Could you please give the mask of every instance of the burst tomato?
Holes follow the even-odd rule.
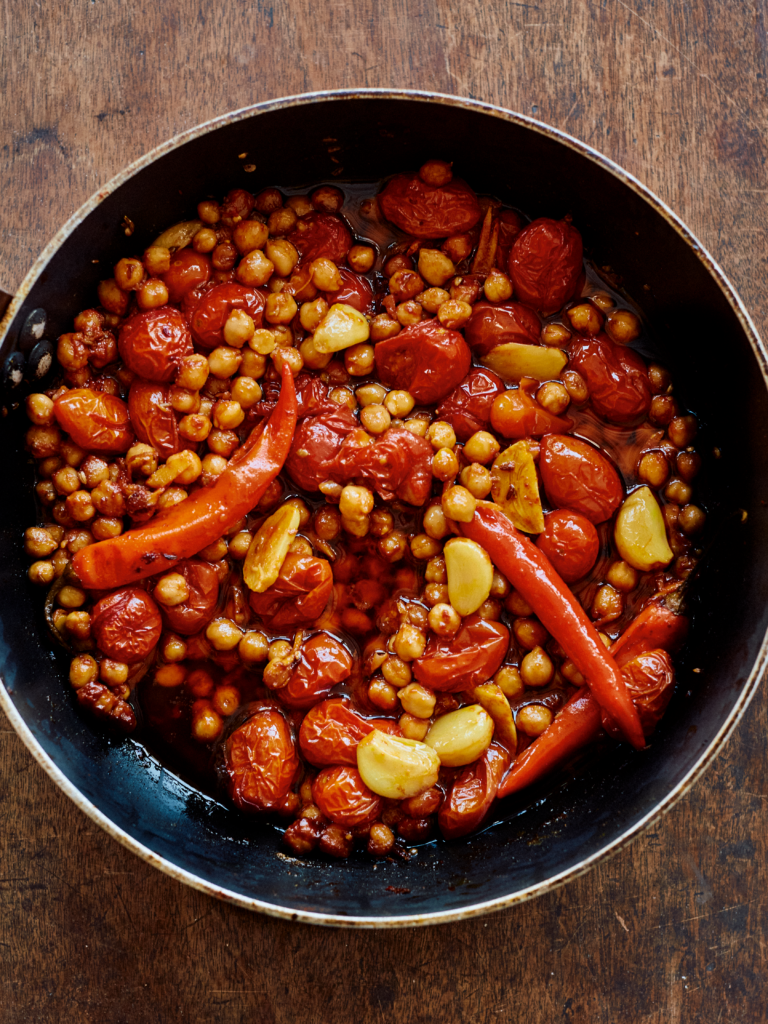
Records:
[[[174,566],[172,571],[183,575],[189,590],[189,597],[177,606],[163,606],[163,616],[169,628],[177,633],[190,636],[203,629],[213,616],[217,606],[219,593],[219,585],[218,574],[214,566],[209,563],[198,560],[187,560]]]
[[[558,508],[565,508],[580,513],[594,524],[602,522],[610,517],[622,501],[623,489],[618,473],[601,451],[591,444],[578,438],[556,434],[549,434],[542,438],[539,465],[544,488],[551,504]]]
[[[538,436],[551,432],[569,431],[574,424],[569,417],[556,416],[540,406],[533,396],[539,385],[538,381],[524,377],[517,388],[508,389],[492,400],[490,419],[493,428],[506,438],[521,439],[530,436]]]
[[[489,811],[495,799],[498,788],[511,760],[510,752],[499,743],[493,742],[476,763],[466,767],[454,780],[440,808],[438,816],[438,824],[444,837],[449,839],[461,837],[479,827]]]
[[[331,594],[333,578],[330,564],[325,560],[306,555],[288,554],[276,582],[263,593],[250,593],[250,603],[253,611],[260,616],[267,629],[278,630],[309,624],[321,615]]]
[[[473,368],[454,390],[442,400],[437,410],[437,417],[451,424],[459,441],[466,442],[476,431],[487,430],[490,423],[491,407],[495,398],[504,392],[505,388],[501,378],[486,368]]]
[[[338,265],[345,259],[352,243],[352,236],[344,221],[334,213],[312,212],[299,219],[295,227],[288,236],[300,254],[302,263],[307,263],[318,258],[328,258]]]
[[[632,424],[645,418],[650,408],[651,392],[646,366],[641,357],[631,349],[613,343],[604,334],[591,338],[579,338],[571,345],[569,366],[583,376],[588,388],[590,401],[595,411],[610,422],[623,425]]]
[[[180,303],[189,292],[200,287],[208,282],[211,276],[212,268],[210,259],[207,255],[199,253],[189,247],[180,250],[172,255],[170,269],[160,276],[168,289],[169,301],[176,304]]]
[[[326,697],[334,685],[349,677],[352,669],[352,658],[342,643],[327,632],[321,631],[313,636],[302,645],[299,663],[293,670],[286,686],[278,691],[281,701],[292,709],[307,709]]]
[[[336,824],[349,828],[372,823],[379,817],[383,808],[382,800],[366,786],[356,768],[347,765],[324,768],[319,774],[312,785],[312,795],[315,803],[326,817]]]
[[[176,418],[169,400],[169,387],[160,384],[135,378],[129,390],[128,403],[131,422],[140,441],[153,446],[164,459],[180,450],[180,444]]]
[[[660,648],[639,655],[622,666],[622,672],[630,697],[638,712],[644,735],[649,737],[662,717],[671,698],[674,687],[675,677],[674,669],[669,654]],[[610,735],[619,740],[623,737],[611,719],[603,712],[603,726]]]
[[[106,393],[81,387],[65,393],[54,402],[54,416],[58,424],[69,433],[73,441],[86,450],[104,452],[126,452],[133,442],[134,436],[131,426],[128,406],[119,398]]]
[[[91,613],[91,632],[98,648],[109,658],[128,663],[140,661],[148,655],[157,644],[162,630],[162,622],[159,610],[155,602],[144,590],[134,587],[126,587],[115,591],[99,600],[94,606]]]
[[[275,706],[268,705],[257,708],[248,720],[233,731],[224,743],[224,769],[227,775],[229,796],[239,809],[250,812],[267,812],[276,810],[290,791],[299,768],[299,760],[290,726],[284,714]]]
[[[391,427],[371,444],[367,434],[361,444],[364,432],[357,430],[350,433],[343,442],[335,458],[328,468],[329,476],[341,483],[354,479],[360,479],[375,490],[383,500],[388,501],[398,498],[414,505],[422,505],[431,492],[432,476],[431,467],[433,452],[431,444],[424,438],[419,437],[401,427]]]
[[[474,614],[464,619],[458,633],[452,638],[440,637],[434,634],[430,636],[423,656],[412,663],[413,672],[419,682],[434,690],[446,692],[457,692],[488,681],[500,667],[509,646],[509,630],[500,622],[483,619]]]
[[[508,266],[516,296],[545,316],[554,313],[576,294],[583,271],[583,248],[580,233],[566,220],[557,221],[547,218],[540,218],[527,225],[517,237],[510,251]]]
[[[171,305],[135,314],[124,323],[119,333],[118,346],[121,357],[130,370],[138,376],[150,381],[167,382],[172,379],[182,358],[193,353],[192,337],[183,314]]]
[[[324,292],[324,296],[329,304],[340,303],[349,305],[363,313],[369,312],[373,304],[373,292],[368,280],[345,268],[340,268],[342,283],[341,289],[335,292]]]
[[[347,407],[336,407],[334,410],[306,417],[297,427],[292,445],[285,466],[288,474],[296,485],[307,491],[315,491],[323,481],[329,478],[329,469],[348,434],[360,426],[358,422]]]
[[[415,173],[397,175],[389,181],[379,198],[380,207],[386,218],[403,232],[423,239],[440,238],[469,231],[478,221],[483,213],[474,191],[463,181],[454,177],[447,185],[438,186],[427,184]]]
[[[593,568],[599,552],[600,542],[596,529],[589,519],[577,512],[564,509],[545,514],[545,530],[537,538],[536,544],[548,557],[554,568],[563,580],[570,583],[582,578]]]
[[[509,302],[502,305],[495,305],[485,301],[480,301],[473,308],[472,315],[465,326],[465,337],[476,356],[482,357],[499,345],[508,343],[531,344],[539,344],[541,328],[539,318],[531,308],[519,302]]]
[[[400,735],[400,729],[393,719],[367,719],[357,712],[349,701],[339,697],[323,701],[309,710],[302,721],[299,738],[301,752],[310,763],[317,766],[340,764],[356,765],[356,751],[358,743],[375,728],[393,735]]]
[[[257,329],[262,327],[265,296],[261,291],[232,282],[217,285],[204,292],[191,314],[190,325],[195,341],[204,348],[214,348],[225,344],[223,331],[226,321],[234,309],[242,309],[251,316]]]
[[[397,335],[377,344],[374,351],[377,375],[386,387],[407,390],[420,405],[437,403],[454,389],[468,373],[471,362],[471,352],[459,331],[443,328],[437,320],[428,320],[406,328]]]

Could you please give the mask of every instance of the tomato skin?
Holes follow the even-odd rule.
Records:
[[[599,537],[593,523],[578,512],[563,509],[545,514],[545,531],[537,537],[537,545],[547,556],[555,569],[564,581],[570,583],[580,579],[590,571],[596,562],[600,547]]]
[[[498,395],[492,402],[490,414],[491,424],[496,431],[506,438],[521,439],[530,436],[539,436],[552,432],[564,432],[572,429],[573,421],[567,416],[556,416],[541,407],[533,396],[539,386],[538,382],[524,377],[517,388],[511,388]]]
[[[326,697],[333,686],[350,676],[352,669],[352,658],[344,645],[329,633],[322,631],[313,636],[302,645],[299,663],[292,672],[287,685],[278,691],[278,696],[282,702],[292,709],[307,709]]]
[[[447,184],[440,187],[424,183],[417,173],[396,174],[388,183],[379,197],[379,203],[384,216],[403,232],[423,239],[440,238],[469,231],[480,219],[482,211],[474,191],[462,179],[454,178]]]
[[[338,765],[325,768],[319,773],[312,786],[313,801],[325,816],[336,824],[349,828],[372,823],[380,816],[383,808],[382,800],[367,787],[355,767]]]
[[[448,839],[458,838],[478,828],[488,813],[495,799],[499,785],[511,761],[511,754],[499,743],[493,742],[483,754],[479,760],[465,768],[452,783],[438,813],[438,823],[443,836]]]
[[[335,410],[308,417],[301,421],[297,427],[285,467],[292,481],[301,488],[308,491],[316,491],[321,483],[329,477],[329,469],[348,434],[359,427],[358,422],[347,407],[337,407]]]
[[[580,513],[595,525],[609,519],[623,499],[623,488],[618,473],[600,450],[588,442],[575,437],[549,433],[542,438],[539,465],[543,484],[548,498],[556,508],[564,508]]]
[[[622,671],[626,685],[633,703],[637,709],[645,737],[650,737],[664,713],[673,693],[675,678],[674,668],[669,654],[663,649],[655,649],[639,655],[622,666]],[[615,738],[622,739],[621,734],[611,718],[602,712],[603,726],[609,734]]]
[[[144,590],[134,587],[124,587],[100,599],[94,606],[91,613],[91,631],[97,646],[105,655],[118,661],[130,663],[140,661],[150,653],[158,642],[162,629],[162,622],[159,610],[155,602]]]
[[[604,334],[589,338],[580,338],[572,343],[569,354],[569,366],[581,375],[587,383],[590,402],[596,412],[610,422],[622,425],[637,423],[646,417],[651,404],[651,391],[646,366],[642,358],[631,349],[611,342]]]
[[[306,760],[316,766],[336,765],[345,764],[355,766],[357,744],[375,728],[392,735],[400,735],[400,728],[393,719],[366,719],[354,709],[350,701],[340,698],[332,698],[317,704],[308,711],[302,722],[299,737],[301,752]]]
[[[469,371],[471,360],[470,350],[459,331],[443,328],[437,320],[428,320],[408,327],[392,338],[379,342],[374,349],[377,376],[386,387],[409,391],[419,405],[438,403],[460,383]]]
[[[223,330],[231,311],[241,308],[251,316],[257,330],[262,327],[265,296],[261,291],[232,282],[217,285],[205,291],[191,314],[190,325],[193,337],[200,346],[211,349],[225,344]]]
[[[476,431],[487,430],[490,423],[491,407],[496,396],[502,394],[505,389],[503,381],[493,371],[483,368],[473,368],[456,388],[442,400],[437,410],[438,418],[446,421],[452,425],[459,441],[466,442]]]
[[[423,504],[431,493],[432,477],[431,467],[433,452],[430,442],[413,434],[404,428],[393,426],[371,443],[360,444],[361,431],[355,431],[347,435],[329,469],[329,476],[341,483],[359,478],[375,490],[383,500],[388,501],[398,498],[417,506]]]
[[[251,608],[262,620],[267,629],[273,630],[306,625],[318,618],[324,610],[331,593],[333,577],[330,565],[326,560],[306,555],[288,554],[276,582],[263,593],[250,593]]]
[[[576,294],[583,269],[583,247],[580,233],[566,220],[556,221],[549,218],[538,218],[525,227],[517,237],[510,251],[508,267],[515,293],[519,300],[529,305],[546,316],[557,311]]]
[[[457,692],[488,681],[499,668],[509,647],[509,632],[506,626],[499,622],[483,619],[475,614],[464,619],[458,632],[453,638],[444,638],[431,634],[423,656],[412,663],[413,672],[419,682],[432,689],[443,692]]]
[[[54,401],[54,416],[60,427],[69,433],[75,443],[86,450],[104,452],[126,452],[133,442],[134,436],[131,426],[128,406],[119,398],[106,393],[85,388],[70,390]]]
[[[230,799],[241,810],[253,813],[262,813],[276,810],[290,791],[299,768],[299,760],[290,725],[283,712],[275,706],[266,705],[256,709],[246,721],[231,732],[224,745],[224,767]]]
[[[168,289],[170,303],[179,304],[189,292],[206,284],[210,279],[212,272],[212,267],[210,259],[206,254],[197,253],[191,246],[177,251],[172,255],[170,269],[160,276]]]
[[[193,353],[192,337],[183,314],[173,306],[166,306],[135,314],[124,323],[119,333],[118,346],[121,358],[131,371],[143,379],[158,382],[168,382],[174,377],[181,358]]]
[[[135,378],[130,387],[128,401],[131,422],[139,441],[153,446],[164,459],[180,450],[180,444],[176,418],[169,400],[169,388],[164,385]]]
[[[346,268],[338,268],[342,279],[342,288],[335,292],[326,292],[322,293],[329,304],[340,303],[349,305],[363,313],[369,312],[373,305],[373,291],[367,279]]]
[[[295,227],[287,236],[299,252],[302,264],[318,258],[328,258],[338,265],[345,259],[352,243],[352,235],[343,220],[335,214],[319,212],[312,212],[299,219]]]
[[[486,301],[480,301],[474,305],[472,314],[464,329],[465,337],[476,356],[484,356],[500,344],[513,343],[538,345],[540,340],[541,326],[538,316],[530,307],[518,302],[512,302],[496,305]]]
[[[174,606],[163,606],[163,616],[169,629],[182,635],[193,635],[202,629],[212,618],[216,610],[219,594],[219,585],[218,574],[214,566],[209,563],[199,560],[190,559],[176,564],[173,568],[173,572],[181,574],[184,578],[189,589],[189,596],[186,601]]]

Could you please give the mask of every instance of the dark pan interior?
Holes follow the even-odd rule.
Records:
[[[203,798],[151,760],[133,741],[112,739],[76,709],[66,681],[66,659],[53,654],[44,626],[40,593],[28,583],[20,533],[34,521],[30,467],[22,447],[23,416],[14,412],[3,423],[5,461],[13,488],[0,507],[0,668],[15,706],[39,744],[85,798],[136,841],[209,884],[291,911],[374,918],[448,912],[511,895],[567,871],[605,848],[657,807],[691,770],[720,729],[746,684],[768,625],[768,497],[767,398],[759,363],[737,318],[714,279],[691,248],[656,209],[600,165],[547,136],[478,110],[414,100],[366,97],[319,101],[262,113],[205,134],[157,160],[111,194],[75,229],[44,270],[10,331],[17,332],[27,311],[43,306],[50,316],[49,338],[69,329],[72,315],[92,302],[96,283],[128,249],[140,252],[164,226],[193,215],[198,198],[241,186],[253,191],[272,184],[296,185],[336,179],[373,180],[437,156],[455,161],[455,173],[533,216],[571,213],[596,261],[620,271],[625,289],[647,313],[682,397],[703,422],[701,450],[719,446],[723,457],[708,463],[702,486],[711,521],[723,523],[697,584],[694,625],[675,698],[649,749],[637,755],[623,745],[607,747],[564,782],[507,801],[507,818],[473,839],[425,846],[409,863],[378,864],[353,856],[349,862],[302,862],[280,855],[280,833]],[[126,213],[138,227],[128,247],[120,223]],[[238,155],[247,152],[258,170],[247,174]],[[730,514],[738,507],[749,511],[743,526]],[[738,387],[722,387],[725,370]]]

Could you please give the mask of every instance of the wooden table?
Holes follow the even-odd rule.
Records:
[[[437,928],[391,932],[324,930],[284,923],[224,905],[173,882],[114,843],[72,805],[40,770],[6,722],[1,726],[0,1021],[29,1024],[189,1022],[299,1024],[380,1022],[589,1022],[593,1024],[733,1024],[768,1020],[768,908],[766,743],[768,698],[762,690],[715,766],[663,821],[613,860],[557,892],[502,914]],[[531,114],[592,144],[641,178],[679,213],[723,265],[764,333],[768,322],[766,20],[765,3],[713,4],[706,0],[506,0],[332,0],[322,5],[300,0],[118,2],[61,0],[55,4],[5,4],[2,51],[0,286],[13,290],[50,236],[91,193],[125,165],[169,136],[232,108],[300,91],[364,85],[425,88],[475,97]]]

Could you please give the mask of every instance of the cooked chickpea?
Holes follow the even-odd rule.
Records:
[[[192,241],[192,246],[195,251],[202,254],[206,254],[212,251],[216,246],[218,241],[216,231],[209,227],[203,227],[194,234]]]
[[[27,415],[33,424],[40,426],[49,426],[53,424],[54,420],[53,413],[54,403],[47,395],[37,393],[29,395],[26,399],[26,409]]]
[[[171,573],[159,579],[154,590],[153,595],[158,602],[168,607],[173,607],[188,600],[190,593],[188,585],[183,575],[179,573]]]
[[[319,539],[326,541],[334,541],[339,535],[341,527],[341,516],[337,509],[331,506],[325,505],[315,513],[313,521],[314,530]]]
[[[263,190],[255,197],[254,204],[254,208],[261,214],[267,215],[280,209],[283,205],[283,199],[281,194],[278,189],[270,187]]]
[[[368,697],[375,706],[385,711],[393,711],[397,706],[397,689],[388,683],[383,679],[373,679],[369,685],[368,690]]]
[[[148,278],[139,285],[136,292],[137,303],[140,309],[145,310],[149,310],[158,308],[167,304],[169,297],[168,289],[164,282],[157,278]]]
[[[344,351],[344,362],[347,372],[352,376],[362,377],[372,373],[375,365],[374,350],[372,345],[366,343],[362,343],[348,348]]]
[[[286,235],[294,229],[298,220],[296,213],[289,207],[283,207],[275,210],[269,214],[268,223],[269,235],[276,236]]]
[[[453,479],[458,474],[459,466],[458,460],[456,454],[449,448],[442,448],[437,451],[433,457],[432,462],[432,473],[435,478],[443,482]]]
[[[155,669],[154,680],[159,686],[167,688],[174,688],[183,684],[187,676],[187,671],[185,667],[178,663],[171,663],[159,666]]]
[[[97,663],[93,657],[87,654],[81,654],[73,659],[71,663],[69,676],[71,685],[76,689],[80,689],[88,684],[96,681],[98,677],[98,667]]]
[[[264,313],[264,317],[266,321],[272,324],[289,324],[299,310],[296,301],[293,296],[284,292],[277,292],[269,295],[266,301]]]
[[[429,424],[429,418],[428,414],[420,414],[404,421],[403,425],[405,429],[417,436],[422,437],[426,437],[427,431]]]
[[[447,584],[430,583],[425,586],[423,594],[423,600],[430,608],[440,603],[450,603]]]
[[[671,442],[678,448],[686,448],[691,444],[697,433],[697,422],[695,417],[691,415],[677,416],[669,422],[667,430],[668,436]]]
[[[140,260],[133,258],[123,258],[116,265],[114,269],[115,281],[119,288],[123,291],[128,291],[135,290],[143,280],[145,272],[144,267]]]
[[[638,573],[634,568],[623,561],[620,560],[615,562],[610,566],[606,576],[606,581],[616,589],[627,593],[635,589],[639,580]]]
[[[701,466],[701,458],[697,453],[685,451],[678,454],[676,461],[677,474],[687,483],[691,483],[699,473]]]
[[[146,249],[143,256],[143,262],[146,270],[150,275],[157,276],[166,272],[170,269],[171,257],[171,251],[166,247],[153,245]]]
[[[410,299],[398,304],[395,310],[395,315],[401,326],[406,327],[420,323],[423,318],[423,310],[419,302],[414,299]]]
[[[233,714],[239,707],[241,698],[239,690],[235,687],[230,685],[222,685],[217,688],[212,699],[212,704],[215,711],[223,717],[227,717]]]
[[[303,358],[298,350],[293,348],[281,348],[275,350],[272,355],[272,359],[275,366],[280,372],[286,365],[291,371],[295,378],[304,366]]]
[[[520,667],[520,675],[525,686],[533,688],[541,688],[550,684],[554,675],[554,664],[545,650],[541,646],[536,646],[523,657]]]
[[[340,189],[330,185],[325,185],[316,189],[310,196],[311,206],[316,210],[328,213],[338,213],[342,208],[344,200],[344,196]]]
[[[672,478],[667,485],[664,491],[664,496],[671,502],[679,506],[687,505],[691,501],[692,491],[691,486],[678,478]]]
[[[470,522],[474,515],[477,504],[477,500],[469,490],[460,485],[454,485],[448,489],[442,497],[442,506],[446,517],[457,522]]]
[[[478,278],[473,276],[456,276],[450,284],[449,293],[452,300],[465,302],[471,305],[475,303],[479,297],[480,293],[480,283]]]
[[[463,449],[464,456],[471,462],[485,465],[495,459],[500,450],[500,446],[494,435],[486,431],[477,431],[466,442]]]
[[[24,538],[24,549],[27,555],[39,559],[46,558],[54,552],[58,547],[59,543],[46,528],[40,527],[30,527],[25,531]]]
[[[430,719],[435,706],[436,697],[433,691],[416,683],[412,683],[399,690],[398,696],[402,707],[405,712],[419,719]]]
[[[570,403],[570,396],[566,388],[561,382],[555,381],[550,381],[543,384],[538,390],[536,396],[538,403],[547,411],[554,415],[558,416],[564,413]]]
[[[243,634],[238,645],[238,654],[241,660],[246,664],[257,664],[267,660],[270,646],[267,638],[263,633],[251,630]]]
[[[202,707],[194,714],[192,722],[192,735],[195,740],[202,743],[206,743],[211,742],[218,738],[223,729],[223,721],[219,714],[211,707]]]
[[[566,315],[573,329],[578,333],[590,336],[596,335],[601,330],[603,322],[603,315],[590,302],[582,302],[566,310]]]
[[[450,299],[450,294],[442,288],[431,287],[415,296],[415,301],[419,303],[423,310],[431,314],[436,314],[441,305]]]
[[[28,577],[32,583],[42,586],[46,586],[53,582],[55,575],[54,567],[52,562],[47,560],[39,560],[32,563],[28,570]]]
[[[610,584],[603,584],[596,592],[592,605],[591,614],[594,619],[603,623],[614,621],[620,617],[624,608],[624,599],[622,593]]]
[[[399,321],[390,317],[388,313],[380,313],[371,320],[370,325],[370,339],[375,343],[395,336],[402,330],[402,326]]]
[[[704,511],[697,506],[690,504],[686,504],[680,511],[678,518],[678,526],[686,536],[694,535],[700,532],[704,527],[706,520],[706,515]]]
[[[469,302],[458,299],[452,299],[442,304],[438,310],[437,317],[441,325],[448,329],[458,330],[464,326],[472,315],[472,307]]]
[[[191,391],[199,391],[205,384],[208,379],[209,373],[208,359],[199,353],[183,357],[180,361],[175,380],[175,384],[179,387],[185,388]]]
[[[508,700],[516,698],[523,693],[525,685],[523,681],[518,667],[513,665],[503,665],[495,674],[493,678],[493,682],[500,687],[502,691]]]
[[[439,636],[452,636],[459,630],[461,623],[461,618],[458,613],[450,604],[443,603],[439,603],[432,606],[429,613],[428,620],[429,627],[433,632]]]
[[[534,738],[542,734],[552,723],[553,715],[550,709],[542,705],[532,704],[523,707],[518,711],[515,720],[517,729],[528,736]]]
[[[564,370],[560,378],[568,393],[571,400],[577,405],[582,405],[588,400],[589,394],[586,383],[579,373],[574,370]]]
[[[368,433],[375,435],[383,434],[391,425],[391,418],[390,414],[384,405],[374,404],[363,406],[360,413],[360,421],[362,425]]]
[[[210,623],[206,629],[206,637],[215,649],[219,651],[228,651],[239,645],[243,637],[242,630],[232,620],[225,618],[219,618]]]
[[[549,636],[545,628],[537,619],[530,617],[519,617],[513,623],[513,632],[520,647],[528,651],[538,646],[543,647]],[[509,598],[507,602],[508,608],[510,603]]]
[[[329,292],[335,292],[340,290],[343,282],[338,268],[334,262],[327,258],[321,257],[312,261],[310,265],[313,285],[320,291]]]
[[[207,199],[200,202],[197,207],[198,218],[206,224],[216,224],[221,218],[219,203],[212,199]]]
[[[232,238],[235,245],[241,254],[245,255],[255,250],[264,248],[268,238],[268,231],[266,225],[259,220],[245,219],[235,225]]]
[[[659,394],[667,392],[672,389],[672,383],[671,376],[668,370],[658,364],[652,363],[648,367],[648,375],[651,389],[654,394]]]
[[[492,303],[504,302],[510,299],[512,295],[513,289],[512,283],[508,275],[493,268],[486,279],[483,287],[485,298]]]
[[[178,662],[182,661],[186,658],[188,650],[187,642],[181,637],[175,634],[165,634],[161,641],[160,647],[163,659],[167,662]]]
[[[408,541],[406,536],[402,530],[394,530],[378,540],[378,551],[382,558],[391,563],[401,560],[404,556],[408,547]]]
[[[102,682],[111,687],[122,686],[126,684],[129,673],[129,664],[108,658],[104,658],[101,662],[99,668],[99,674]]]
[[[422,741],[425,737],[430,727],[430,723],[428,719],[421,719],[405,712],[399,717],[398,724],[402,734],[406,739],[410,739]]]
[[[415,403],[413,396],[407,391],[401,390],[394,390],[389,392],[384,400],[384,405],[392,417],[399,418],[403,418],[413,410]]]
[[[453,448],[456,443],[456,435],[453,427],[448,422],[437,420],[429,425],[427,432],[427,437],[435,450],[443,448]]]
[[[398,689],[408,685],[411,682],[412,674],[410,666],[404,661],[397,656],[389,655],[382,663],[380,667],[385,680],[392,686]]]
[[[235,245],[228,239],[220,242],[213,250],[210,257],[214,269],[227,272],[234,267],[238,257],[238,251]]]
[[[490,494],[492,486],[492,481],[491,474],[487,467],[483,466],[478,463],[473,463],[461,470],[460,479],[461,485],[467,489],[476,499],[481,500],[485,498]]]
[[[211,351],[208,357],[209,371],[216,378],[221,380],[229,378],[235,374],[239,367],[242,360],[242,356],[238,350],[228,347],[219,347]]]
[[[472,250],[473,246],[472,236],[466,233],[448,237],[443,244],[442,248],[456,264],[469,256]]]
[[[442,548],[440,542],[430,537],[425,533],[421,533],[413,536],[410,542],[410,547],[413,557],[420,560],[432,559],[441,552]]]
[[[648,416],[649,420],[656,426],[665,427],[677,416],[678,410],[677,402],[672,395],[667,394],[655,395],[652,400]]]
[[[366,487],[353,485],[346,485],[341,492],[339,504],[339,512],[343,518],[352,519],[369,515],[373,509],[374,501],[374,496],[372,491]]]
[[[423,529],[426,534],[436,540],[440,540],[449,535],[450,530],[441,504],[432,504],[427,509],[423,517]]]
[[[246,311],[241,309],[233,309],[226,321],[223,330],[224,339],[228,345],[237,348],[241,348],[250,341],[255,332],[254,321]]]
[[[629,310],[618,309],[608,315],[605,322],[605,330],[611,340],[618,344],[627,345],[640,336],[640,325],[639,318]]]
[[[247,254],[238,264],[235,275],[239,283],[249,287],[262,287],[272,280],[275,268],[271,260],[259,249],[255,249]]]
[[[390,292],[398,304],[413,298],[424,289],[424,281],[420,275],[411,270],[402,269],[394,272],[390,278],[388,284]]]
[[[456,270],[453,262],[442,250],[423,248],[419,251],[418,262],[418,271],[422,278],[431,286],[441,287],[451,278],[455,275]]]
[[[490,596],[494,598],[504,600],[510,593],[510,585],[508,580],[494,567],[491,587]]]
[[[212,419],[215,426],[220,430],[233,430],[240,426],[244,420],[245,414],[241,406],[237,401],[229,400],[219,400],[214,404],[212,412]]]
[[[328,312],[329,308],[329,304],[323,296],[318,296],[311,300],[303,302],[300,308],[299,319],[302,327],[309,332],[314,331],[322,321]]]
[[[91,494],[86,490],[80,490],[67,497],[65,505],[67,514],[76,522],[87,522],[95,516],[96,510],[91,498]]]
[[[419,658],[423,655],[426,644],[426,638],[423,632],[412,625],[404,623],[399,628],[395,635],[393,644],[395,653],[402,661],[409,662]]]
[[[419,170],[419,176],[424,183],[436,187],[441,187],[447,185],[452,179],[453,175],[451,163],[435,159],[431,159],[424,163]]]
[[[666,481],[669,475],[669,466],[667,460],[661,451],[653,450],[643,454],[638,466],[638,478],[644,483],[656,488],[661,487]]]
[[[562,348],[566,346],[572,337],[571,332],[563,324],[555,323],[545,324],[541,332],[541,339],[542,343],[549,346]]]
[[[76,468],[69,466],[65,466],[53,473],[52,482],[58,493],[64,495],[72,494],[80,489],[82,482]]]
[[[123,524],[121,519],[101,516],[94,519],[91,526],[92,536],[94,541],[99,541],[115,537],[120,536],[123,531]]]
[[[45,459],[55,455],[61,451],[62,437],[60,430],[55,425],[45,426],[35,426],[30,427],[25,436],[26,448],[35,459]]]
[[[358,273],[366,273],[372,269],[375,259],[375,251],[372,247],[363,245],[353,245],[347,255],[347,261],[352,269]]]

